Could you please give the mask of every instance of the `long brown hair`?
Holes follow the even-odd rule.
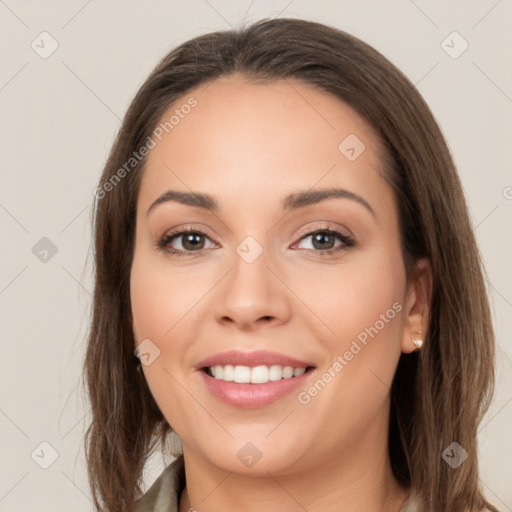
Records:
[[[106,512],[133,511],[136,499],[140,497],[144,464],[160,442],[162,448],[171,429],[156,404],[144,379],[136,371],[133,334],[131,329],[129,276],[134,248],[135,213],[144,157],[127,168],[126,163],[148,140],[168,106],[194,88],[237,72],[254,81],[297,79],[313,85],[350,105],[376,130],[386,149],[386,176],[394,190],[400,218],[403,255],[408,277],[413,278],[415,260],[426,256],[430,260],[433,276],[432,308],[427,337],[421,353],[402,354],[392,386],[389,437],[390,458],[395,477],[419,493],[425,512],[475,512],[485,508],[498,512],[484,499],[479,482],[477,452],[477,427],[489,405],[494,385],[494,338],[480,255],[476,244],[460,182],[444,138],[426,103],[410,81],[378,51],[343,31],[317,23],[294,19],[271,19],[236,30],[215,32],[187,41],[163,58],[137,93],[126,114],[101,177],[93,215],[95,272],[93,308],[83,376],[93,416],[84,440],[89,476],[95,506]],[[455,470],[442,459],[442,452],[455,441],[469,454],[467,460]]]

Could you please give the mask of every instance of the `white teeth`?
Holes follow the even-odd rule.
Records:
[[[272,381],[277,381],[282,379],[283,375],[282,366],[278,365],[274,365],[270,367],[269,372],[269,380]]]
[[[230,382],[234,380],[234,367],[231,365],[227,365],[223,367],[223,374],[222,379]]]
[[[294,373],[294,371],[293,367],[289,366],[287,366],[283,368],[282,373],[282,377],[286,379],[289,378],[293,377]]]
[[[296,368],[293,373],[294,377],[297,377],[305,373],[305,368]]]
[[[216,367],[215,365],[215,370],[214,374],[215,378],[220,379],[224,378],[223,377],[223,367],[219,365],[217,365]]]
[[[269,370],[267,366],[256,366],[258,367],[253,367],[251,371],[251,383],[264,383],[268,382],[269,378]]]
[[[301,367],[295,368],[291,366],[272,365],[268,366],[262,365],[254,367],[250,367],[241,365],[227,365],[225,366],[219,365],[209,367],[210,373],[217,379],[229,382],[262,384],[271,381],[278,381],[282,379],[288,379],[301,376],[305,373],[306,368]]]
[[[250,383],[251,379],[251,368],[246,366],[235,366],[234,369],[234,382],[241,383]]]

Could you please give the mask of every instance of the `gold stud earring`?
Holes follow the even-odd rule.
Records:
[[[417,348],[416,352],[417,350],[418,352],[421,348],[423,344],[423,340],[424,341],[420,335],[422,335],[422,331],[416,331],[414,336],[413,334],[412,338],[412,342]],[[419,336],[417,340],[415,337],[415,335],[418,335]]]

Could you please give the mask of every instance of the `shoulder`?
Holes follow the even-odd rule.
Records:
[[[142,497],[136,504],[136,512],[174,512],[178,510],[179,496],[184,485],[184,466],[183,457],[179,457],[171,463],[164,470]]]

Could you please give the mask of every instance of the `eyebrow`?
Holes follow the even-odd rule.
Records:
[[[329,189],[308,190],[296,192],[288,195],[281,201],[281,206],[282,210],[287,212],[296,210],[332,198],[342,198],[351,200],[356,202],[363,206],[376,218],[376,214],[374,210],[367,201],[360,196],[343,188],[327,188]],[[146,214],[147,215],[157,206],[163,203],[170,202],[176,202],[184,205],[201,208],[215,212],[219,212],[219,205],[216,199],[212,196],[208,194],[196,192],[187,192],[172,190],[168,190],[154,201],[149,208]]]

